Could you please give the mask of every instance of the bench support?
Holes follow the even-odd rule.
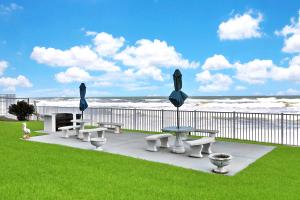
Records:
[[[204,144],[203,147],[202,153],[209,154],[213,153],[212,152],[211,149],[212,143],[207,143],[209,144]]]
[[[90,142],[90,132],[83,132],[82,135],[83,133],[83,137],[82,141],[85,142]]]
[[[161,146],[159,147],[165,148],[169,148],[170,146],[168,142],[168,137],[164,137],[166,138],[162,138],[160,139],[161,143]]]
[[[147,145],[148,145],[146,150],[153,152],[157,152],[158,151],[157,148],[157,140],[147,140]]]
[[[67,129],[63,129],[62,132],[62,137],[65,138],[69,138],[69,130]]]
[[[104,138],[105,131],[104,130],[102,131],[97,131],[98,138]]]
[[[203,156],[201,152],[203,147],[203,145],[196,145],[194,146],[190,146],[190,152],[189,156],[192,157],[198,158],[202,158]]]

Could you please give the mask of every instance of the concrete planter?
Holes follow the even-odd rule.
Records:
[[[91,138],[90,140],[91,144],[95,146],[96,148],[96,150],[101,151],[103,150],[102,147],[106,142],[106,138]]]
[[[208,156],[212,164],[213,164],[218,167],[215,169],[213,169],[213,172],[221,174],[225,174],[229,172],[227,171],[229,170],[225,169],[225,166],[228,166],[230,163],[233,157],[229,154],[225,153],[213,153]]]

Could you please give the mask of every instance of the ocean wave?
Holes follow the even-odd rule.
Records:
[[[186,101],[184,105],[179,109],[184,110],[192,110],[215,111],[222,111],[229,112],[233,111],[240,112],[250,112],[273,113],[300,113],[300,98],[289,98],[267,97],[248,98],[244,97],[238,98],[210,98],[193,98],[189,97]],[[175,109],[173,105],[169,102],[167,97],[161,98],[133,97],[123,98],[87,98],[90,107],[106,107],[121,108],[166,109]],[[71,107],[77,107],[79,104],[79,98],[44,98],[42,99],[35,99],[37,102],[37,106],[48,106]]]

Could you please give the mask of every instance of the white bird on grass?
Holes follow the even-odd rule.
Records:
[[[24,135],[23,134],[23,139],[28,139],[30,136],[30,132],[31,134],[30,128],[29,130],[26,126],[26,123],[22,123],[22,128]]]

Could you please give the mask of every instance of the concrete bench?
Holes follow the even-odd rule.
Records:
[[[209,137],[215,137],[216,134],[220,132],[218,130],[214,130],[202,129],[196,129],[192,132],[208,133],[209,135]]]
[[[90,142],[92,132],[93,133],[97,133],[99,138],[104,138],[104,134],[107,129],[105,128],[95,128],[93,129],[89,129],[79,130],[79,131],[83,136],[83,137],[82,141],[86,142]]]
[[[122,126],[124,125],[120,123],[108,122],[98,122],[97,124],[100,126],[98,127],[107,128],[107,130],[113,131],[115,133],[121,133],[121,126]]]
[[[167,148],[169,147],[168,140],[168,138],[172,136],[172,134],[167,134],[167,133],[165,134],[158,134],[149,136],[148,135],[145,139],[147,143],[147,145],[148,145],[146,150],[156,152],[157,150],[157,141],[160,139],[161,144],[160,147]]]
[[[212,143],[216,142],[215,141],[215,137],[204,137],[200,139],[190,140],[185,141],[190,147],[190,152],[189,156],[192,157],[200,158],[203,157],[202,153],[210,154],[212,153],[211,148]]]
[[[70,136],[70,130],[74,130],[75,128],[76,133],[75,131],[75,135],[78,135],[80,127],[81,126],[78,125],[74,126],[66,126],[58,128],[58,130],[61,130],[62,132],[62,137],[67,138]]]

